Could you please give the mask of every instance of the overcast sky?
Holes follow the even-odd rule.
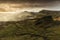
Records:
[[[12,3],[23,4],[18,6],[21,7],[30,8],[28,7],[32,8],[36,8],[34,7],[39,8],[44,8],[56,10],[60,10],[60,0],[0,0],[0,3]]]

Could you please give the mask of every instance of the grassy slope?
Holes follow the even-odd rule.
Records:
[[[43,28],[39,28],[39,26],[36,26],[34,25],[36,23],[34,22],[35,20],[24,20],[24,21],[17,21],[17,22],[13,22],[11,21],[11,22],[0,22],[1,25],[0,25],[0,40],[34,40],[35,39],[35,40],[42,40],[42,38],[39,37],[39,35],[43,35],[43,33],[41,31],[44,31],[44,29]],[[51,30],[51,31],[56,32],[56,35],[53,34],[54,36],[50,37],[50,39],[52,39],[52,40],[60,40],[59,37],[60,36],[60,21],[55,21],[53,22],[54,25],[51,25],[51,28],[48,29],[48,30]],[[42,16],[41,14],[36,17],[40,18],[40,16]],[[57,35],[57,34],[59,34]],[[44,16],[44,15],[43,15]],[[45,15],[46,16],[46,15]],[[50,34],[49,35],[50,35]],[[59,36],[58,35],[59,35]],[[37,37],[38,36],[38,37]]]

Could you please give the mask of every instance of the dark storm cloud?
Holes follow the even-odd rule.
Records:
[[[3,2],[10,3],[23,3],[25,5],[36,6],[45,6],[54,4],[56,1],[60,2],[60,0],[0,0],[0,3],[5,3]]]
[[[17,7],[34,7],[47,8],[54,8],[58,9],[56,8],[60,9],[60,0],[0,0],[0,3],[6,3],[4,2],[9,3],[15,3],[22,4],[22,6],[21,5],[19,6],[15,6]]]
[[[46,3],[51,2],[58,1],[60,0],[0,0],[0,2],[15,2],[19,3],[22,2],[27,3],[25,2],[30,3]]]

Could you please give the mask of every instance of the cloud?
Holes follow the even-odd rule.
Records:
[[[32,7],[30,8],[38,7],[42,8],[55,9],[60,9],[60,0],[0,0],[0,3],[5,3],[6,1],[7,5],[9,3],[13,4],[11,3],[16,3],[21,5],[17,6],[18,5],[12,7],[16,8],[23,8]]]
[[[32,3],[44,3],[49,2],[60,1],[58,0],[0,0],[2,2],[23,2],[27,3],[25,2]]]

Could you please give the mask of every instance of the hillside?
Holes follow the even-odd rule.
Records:
[[[60,11],[56,11],[50,10],[43,10],[38,13],[49,15],[55,16],[55,17],[59,16],[60,18]]]
[[[28,13],[31,13],[27,15],[27,13],[26,12],[23,12],[23,14],[22,15],[23,17],[22,17],[24,20],[20,20],[20,21],[5,21],[4,23],[3,21],[0,21],[0,40],[44,40],[45,37],[48,38],[47,40],[50,39],[50,40],[60,40],[60,21],[57,20],[54,20],[53,16],[52,15],[55,15],[55,12],[52,11],[54,14],[51,13],[52,15],[44,15],[47,14],[47,12],[46,13],[43,11],[43,12],[40,12],[35,14],[34,12],[28,12]],[[33,16],[29,15],[32,14]],[[20,17],[18,19],[21,18]],[[26,14],[26,16],[25,15]],[[44,12],[44,13],[43,13]],[[50,12],[49,12],[50,13]],[[25,13],[25,14],[24,13]],[[24,16],[23,15],[24,15]]]

